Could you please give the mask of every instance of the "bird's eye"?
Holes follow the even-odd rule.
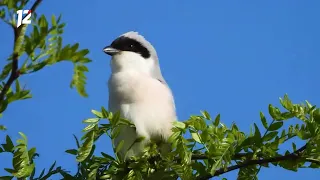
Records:
[[[130,48],[134,48],[134,45],[132,44],[129,45]]]

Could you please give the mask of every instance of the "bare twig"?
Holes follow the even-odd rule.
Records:
[[[12,26],[14,30],[14,51],[12,57],[12,66],[11,73],[8,80],[7,81],[1,91],[0,96],[0,104],[2,103],[4,99],[7,92],[11,86],[12,84],[20,75],[18,68],[18,61],[19,53],[19,49],[17,49],[17,46],[20,46],[19,42],[19,38],[23,37],[25,31],[23,31],[21,30],[27,26],[24,24],[22,24],[22,25],[18,27]],[[32,6],[30,10],[32,11],[30,12],[34,12],[41,2],[43,0],[36,0],[34,4]]]

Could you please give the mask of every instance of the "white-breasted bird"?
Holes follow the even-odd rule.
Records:
[[[128,126],[122,127],[118,137],[113,140],[116,147],[120,141],[124,140],[124,144],[122,150],[118,153],[124,158],[139,155],[147,143],[151,140],[161,141],[165,143],[172,133],[172,123],[177,120],[174,99],[172,93],[161,72],[157,54],[155,48],[142,36],[136,32],[130,31],[118,37],[108,46],[103,49],[105,53],[111,56],[111,75],[108,82],[109,92],[109,111],[114,113],[120,110],[120,115],[124,118],[130,120],[137,128],[133,128]],[[134,143],[135,140],[141,136],[145,138],[142,142]]]

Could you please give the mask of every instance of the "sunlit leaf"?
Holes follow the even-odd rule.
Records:
[[[200,137],[198,133],[194,132],[195,133],[191,133],[192,137],[196,142],[201,143],[202,143],[200,139]]]
[[[184,129],[186,127],[185,123],[177,121],[173,122],[173,124],[176,128],[177,127],[181,129]]]
[[[266,119],[263,113],[261,111],[260,114],[260,118],[263,125],[266,130],[268,128],[268,124]]]
[[[93,145],[94,139],[94,133],[95,135],[94,131],[90,131],[90,133],[89,131],[87,137],[85,141],[81,146],[78,151],[78,154],[76,158],[78,162],[82,162],[83,161],[87,158],[91,151]]]
[[[206,111],[201,111],[201,113],[204,117],[205,118],[209,120],[211,120],[210,114]]]

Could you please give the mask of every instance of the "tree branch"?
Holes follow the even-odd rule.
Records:
[[[3,87],[0,94],[0,104],[2,103],[4,99],[7,92],[11,86],[12,84],[20,75],[18,68],[18,60],[21,43],[20,39],[24,37],[24,35],[25,31],[21,31],[28,25],[23,24],[19,27],[12,26],[14,30],[14,51],[12,57],[12,66],[11,73],[8,80],[7,81]],[[32,11],[30,12],[34,12],[41,2],[43,0],[36,0],[34,4],[32,6],[30,10]]]
[[[210,158],[206,155],[202,154],[193,154],[191,158],[193,160],[201,160],[208,159]],[[240,159],[245,157],[249,157],[253,155],[253,153],[238,153],[234,155],[233,158],[236,159]],[[178,158],[177,160],[179,160]]]
[[[211,178],[234,170],[249,166],[254,165],[259,165],[274,162],[278,162],[286,160],[297,160],[303,157],[301,157],[302,152],[306,149],[307,145],[307,144],[294,152],[287,155],[269,158],[265,159],[253,160],[249,160],[243,163],[236,165],[231,166],[226,169],[225,168],[221,168],[217,170],[214,174],[214,175],[209,174],[205,176],[199,177],[196,179],[201,180],[206,180]],[[306,159],[307,161],[311,162],[310,160]],[[317,162],[312,161],[315,163]]]

